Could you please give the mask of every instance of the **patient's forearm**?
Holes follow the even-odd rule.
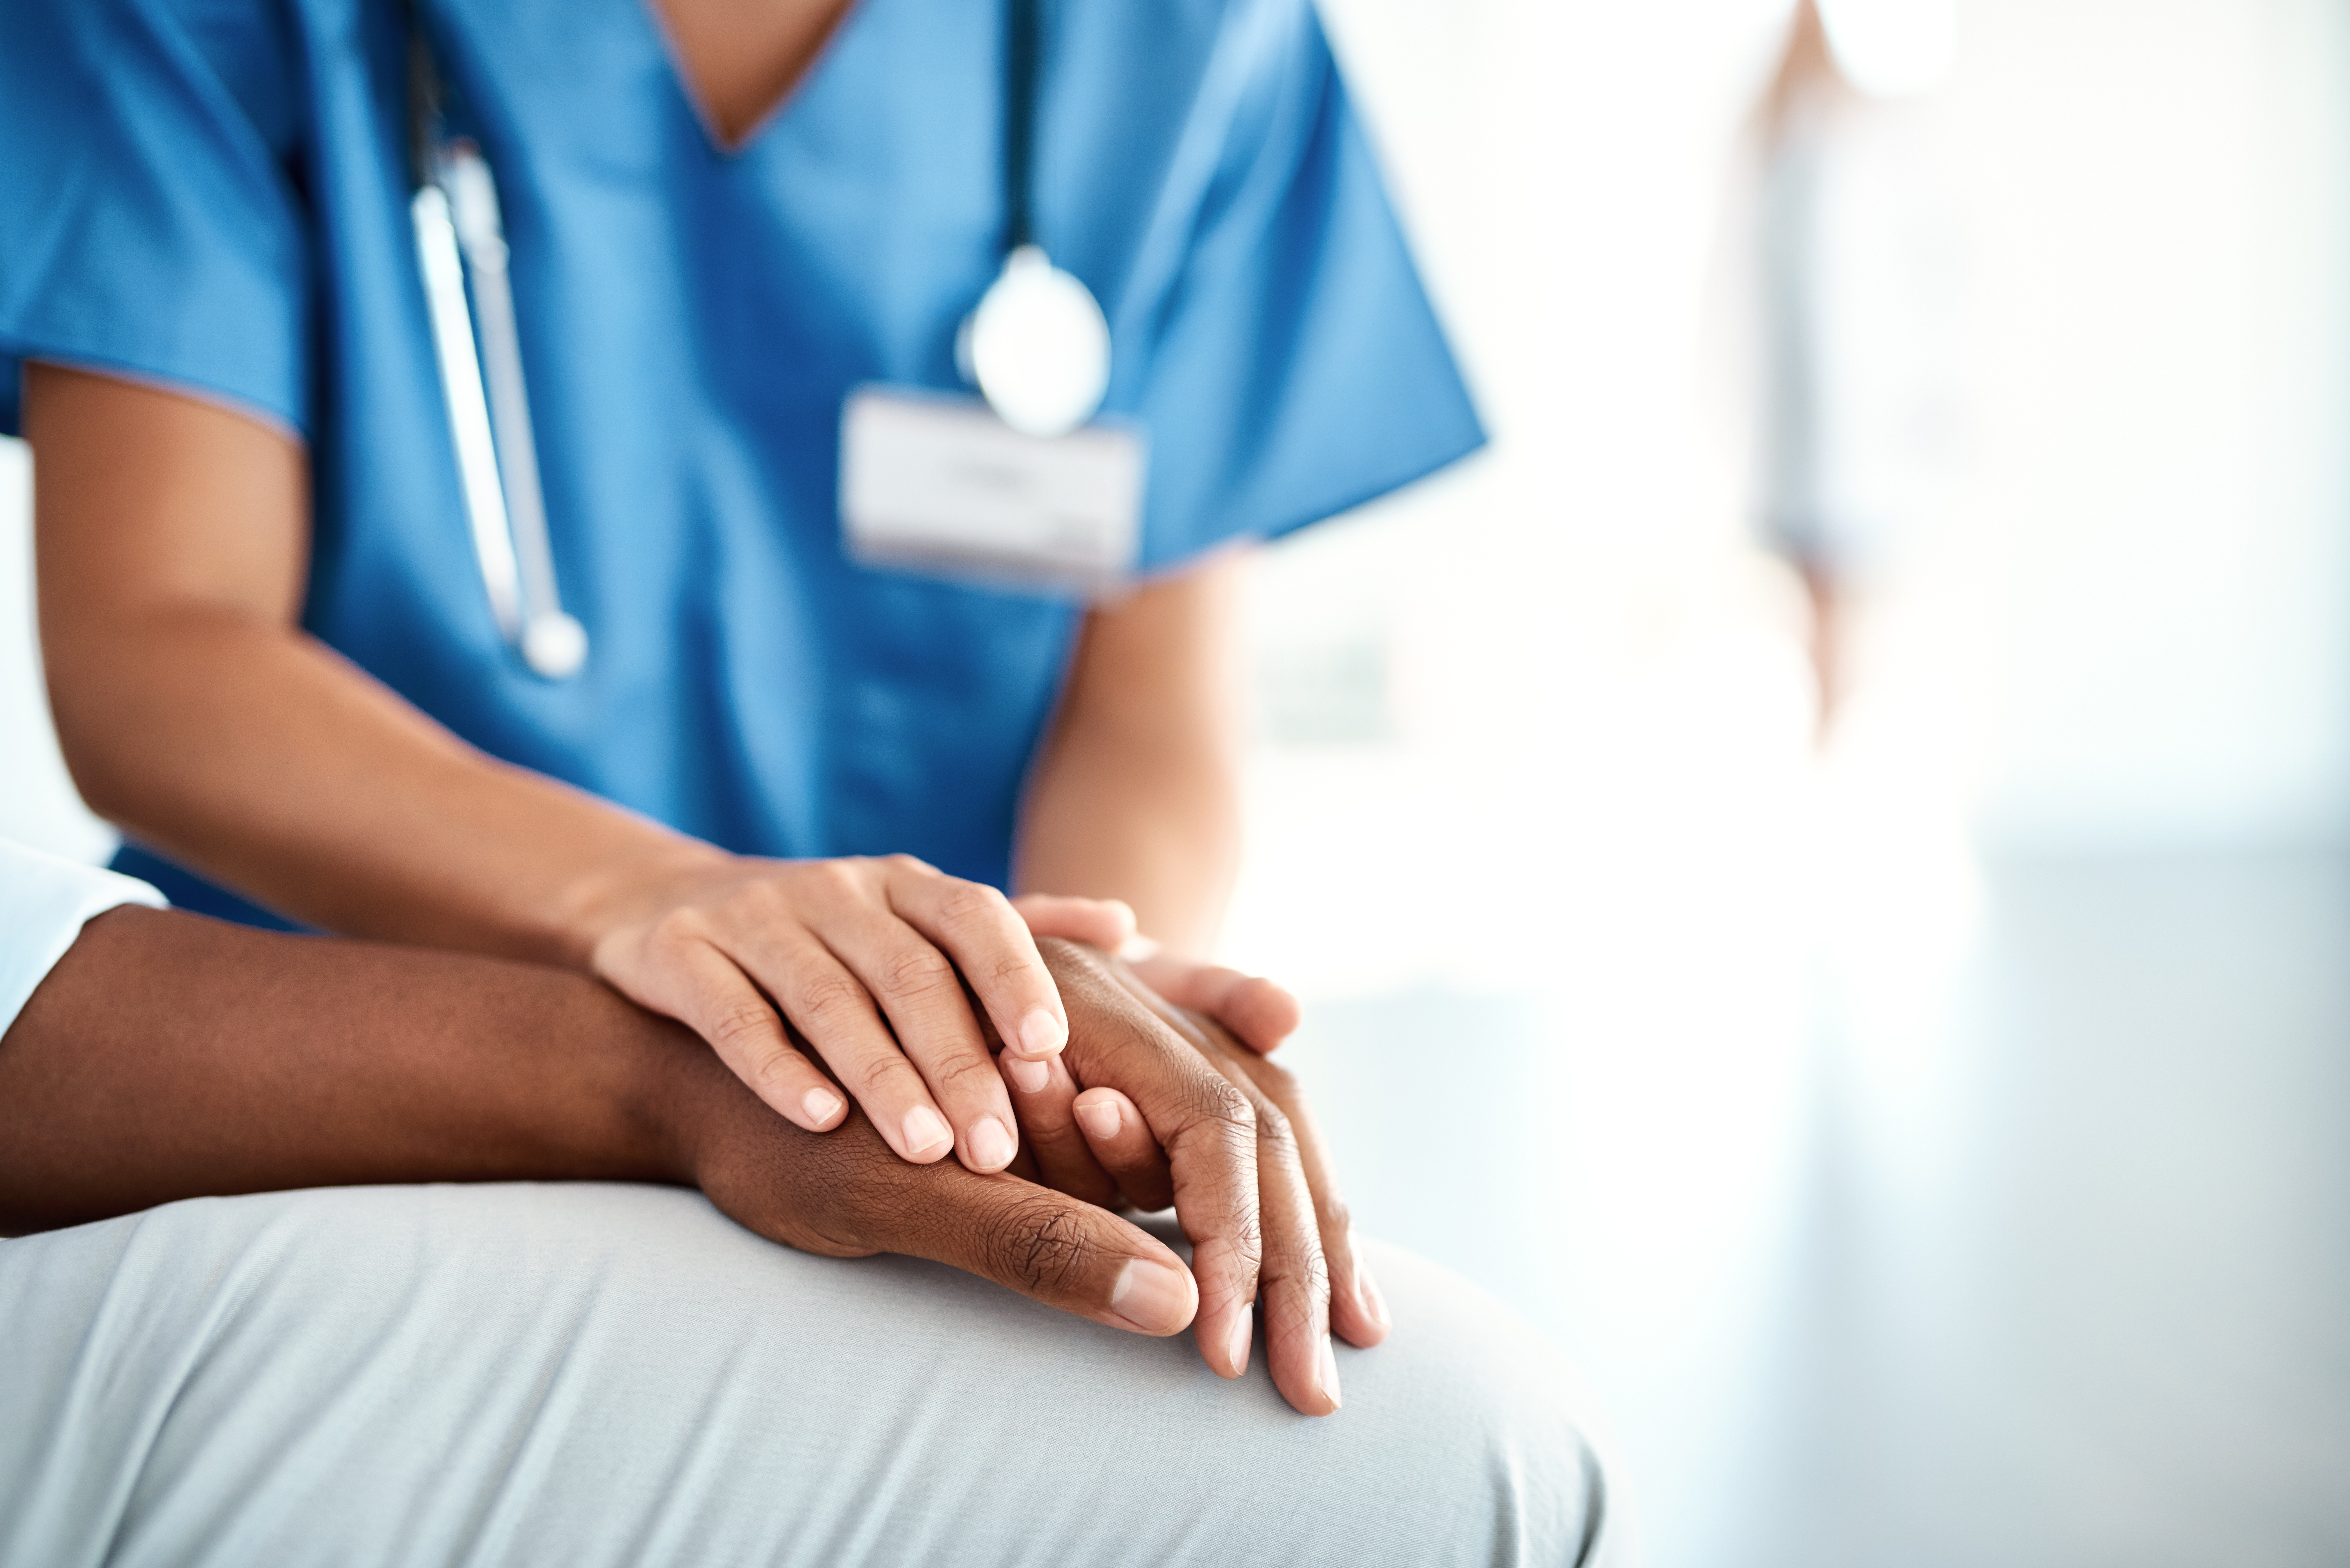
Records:
[[[1158,1335],[1191,1323],[1199,1295],[1182,1262],[1161,1243],[1110,1212],[1005,1173],[981,1176],[951,1160],[922,1166],[902,1160],[858,1110],[827,1134],[807,1131],[775,1115],[683,1027],[640,1012],[598,983],[567,972],[466,955],[275,935],[135,907],[99,916],[42,983],[0,1043],[0,1234],[95,1220],[186,1197],[352,1183],[596,1178],[694,1182],[731,1218],[770,1241],[836,1257],[892,1251],[947,1262],[1105,1324]]]
[[[381,1181],[598,1178],[690,1181],[686,1156],[671,1132],[671,1100],[716,1064],[683,1029],[643,1013],[597,982],[550,969],[462,955],[263,933],[177,914],[126,907],[92,920],[0,1041],[0,1233],[79,1222],[188,1196]]]

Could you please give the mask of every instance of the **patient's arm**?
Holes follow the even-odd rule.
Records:
[[[1182,1262],[1157,1241],[1107,1211],[1008,1175],[977,1176],[952,1160],[921,1167],[899,1160],[859,1113],[829,1136],[806,1132],[771,1112],[685,1029],[637,1010],[595,981],[493,959],[254,931],[177,914],[125,907],[92,920],[0,1040],[0,1232],[75,1223],[191,1196],[382,1181],[608,1178],[697,1183],[733,1218],[771,1239],[825,1254],[897,1251],[957,1265],[1061,1308],[1118,1327],[1167,1335],[1191,1323],[1198,1297]]]

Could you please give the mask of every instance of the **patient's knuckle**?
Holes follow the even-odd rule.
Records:
[[[1259,1112],[1247,1095],[1227,1081],[1209,1075],[1197,1081],[1191,1095],[1193,1116],[1198,1120],[1215,1125],[1238,1137],[1253,1137]]]
[[[1033,1293],[1065,1288],[1081,1276],[1093,1249],[1077,1211],[1063,1202],[1039,1196],[1013,1202],[996,1215],[988,1228],[984,1245],[1003,1275]]]
[[[1293,1335],[1305,1337],[1318,1334],[1325,1326],[1326,1293],[1316,1293],[1311,1290],[1284,1289],[1264,1293],[1261,1298],[1264,1303],[1268,1340]],[[1296,1282],[1302,1284],[1308,1282],[1301,1277]]]
[[[1255,1109],[1255,1131],[1260,1146],[1284,1159],[1295,1157],[1299,1147],[1294,1127],[1288,1117],[1278,1106],[1268,1104]]]
[[[1224,1232],[1232,1249],[1249,1272],[1253,1273],[1261,1270],[1265,1255],[1263,1225],[1261,1210],[1252,1203],[1241,1208],[1232,1216]]]

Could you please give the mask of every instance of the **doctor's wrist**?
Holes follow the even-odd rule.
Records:
[[[552,902],[552,921],[557,950],[555,961],[582,972],[596,972],[598,949],[618,928],[644,917],[650,908],[665,900],[665,891],[721,873],[737,858],[714,846],[647,825],[657,840],[630,854],[601,858],[584,867],[561,888]]]

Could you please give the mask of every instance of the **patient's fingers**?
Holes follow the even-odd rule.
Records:
[[[1191,1275],[1172,1251],[1128,1222],[1094,1204],[1003,1174],[981,1177],[951,1161],[926,1168],[903,1167],[907,1172],[935,1179],[896,1217],[899,1231],[888,1249],[932,1259],[994,1281],[1049,1305],[1119,1328],[1157,1336],[1171,1335],[1191,1325],[1198,1311],[1199,1294]]]
[[[1320,1244],[1318,1263],[1327,1271],[1321,1293],[1327,1297],[1328,1325],[1351,1344],[1365,1348],[1383,1341],[1391,1324],[1388,1308],[1367,1268],[1357,1257],[1349,1215],[1340,1196],[1326,1147],[1293,1075],[1238,1044],[1217,1020],[1171,1007],[1143,986],[1129,967],[1125,981],[1141,1001],[1222,1071],[1277,1108],[1278,1116],[1259,1120],[1285,1122],[1289,1147],[1276,1160],[1260,1153],[1268,1239],[1265,1274],[1269,1293],[1275,1268],[1273,1249],[1275,1169],[1292,1161],[1303,1177]]]
[[[1222,1376],[1237,1376],[1244,1370],[1263,1244],[1259,1210],[1255,1111],[1247,1095],[1213,1067],[1109,971],[1102,956],[1055,939],[1038,942],[1073,1024],[1065,1058],[1075,1079],[1089,1086],[1116,1087],[1135,1105],[1170,1161],[1170,1183],[1179,1222],[1194,1247],[1192,1267],[1201,1296],[1196,1334],[1203,1359]]]
[[[1286,1116],[1311,1199],[1329,1280],[1331,1325],[1335,1332],[1353,1345],[1367,1348],[1383,1341],[1392,1325],[1385,1301],[1355,1244],[1350,1215],[1340,1193],[1321,1134],[1292,1075],[1243,1050],[1231,1049],[1224,1055],[1233,1071],[1243,1073]]]
[[[673,1096],[696,1182],[721,1210],[759,1234],[805,1251],[835,1257],[900,1252],[960,1268],[1057,1308],[1121,1329],[1159,1336],[1179,1333],[1196,1318],[1200,1293],[1181,1260],[1160,1241],[1104,1209],[1003,1173],[978,1174],[951,1159],[919,1166],[900,1159],[858,1107],[831,1134],[809,1133],[773,1115],[706,1054],[690,1047]]]

